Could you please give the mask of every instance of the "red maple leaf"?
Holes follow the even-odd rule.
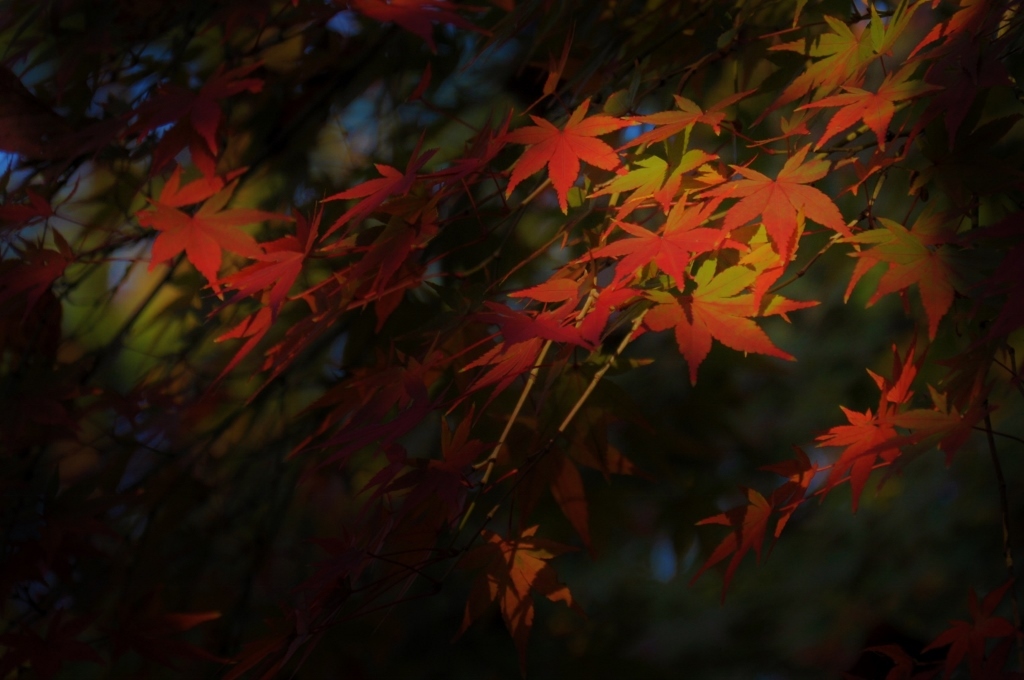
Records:
[[[345,191],[326,197],[323,202],[358,198],[362,199],[334,222],[323,236],[326,238],[349,222],[358,222],[367,217],[392,196],[403,196],[407,194],[416,179],[416,173],[436,152],[435,148],[418,155],[418,148],[413,153],[404,173],[391,166],[380,164],[374,165],[383,177],[366,181]]]
[[[887,379],[868,370],[881,393],[877,413],[871,410],[861,413],[840,406],[847,418],[849,424],[836,426],[817,438],[821,446],[844,447],[840,457],[833,465],[824,487],[825,493],[843,481],[848,474],[852,490],[852,509],[856,512],[863,489],[879,458],[886,464],[890,464],[900,456],[900,436],[896,429],[897,408],[908,403],[913,395],[911,386],[923,357],[915,358],[915,343],[911,343],[903,358],[893,345],[893,378]]]
[[[876,135],[880,150],[885,149],[888,126],[895,112],[895,102],[912,99],[932,90],[941,89],[936,86],[928,84],[920,80],[907,81],[917,68],[917,63],[911,63],[896,72],[887,75],[875,93],[857,87],[843,86],[847,93],[830,96],[802,106],[796,110],[815,108],[842,107],[830,119],[822,136],[815,145],[815,150],[820,149],[828,140],[862,120]]]
[[[0,305],[19,295],[24,295],[26,303],[25,312],[26,317],[44,293],[49,290],[55,281],[63,275],[65,270],[74,260],[75,256],[66,240],[57,230],[51,231],[59,251],[34,245],[24,249],[15,248],[21,258],[5,262],[6,267],[0,267]]]
[[[441,23],[483,33],[487,33],[459,15],[454,12],[464,8],[448,0],[350,0],[351,7],[362,14],[379,22],[392,22],[423,39],[432,51],[437,52],[433,37],[433,23]]]
[[[972,621],[955,620],[950,627],[929,644],[923,651],[949,646],[944,667],[944,677],[948,678],[956,667],[960,665],[966,655],[971,667],[971,677],[990,677],[978,674],[985,657],[985,640],[992,638],[1010,638],[1017,634],[1015,627],[1005,618],[992,615],[1014,582],[1010,580],[990,593],[979,603],[976,593],[972,588],[969,593],[969,611]]]
[[[588,98],[572,114],[562,130],[538,116],[530,116],[536,125],[517,129],[507,135],[506,141],[530,146],[514,166],[506,192],[507,197],[525,179],[546,167],[557,195],[562,213],[567,212],[567,194],[579,175],[581,160],[604,170],[615,170],[620,164],[620,160],[614,149],[596,137],[637,123],[603,115],[596,115],[585,119],[590,103]]]
[[[824,177],[829,171],[829,162],[819,158],[803,163],[810,147],[806,145],[789,158],[775,180],[749,168],[733,166],[737,172],[749,178],[728,182],[705,191],[704,195],[724,198],[737,197],[741,199],[729,209],[722,226],[727,232],[741,226],[760,215],[769,236],[775,244],[781,259],[786,262],[794,253],[799,211],[806,217],[847,236],[852,236],[838,209],[829,197],[821,191],[808,185]]]
[[[180,187],[181,169],[179,165],[164,186],[159,199],[152,201],[154,210],[138,212],[137,219],[141,225],[150,227],[160,232],[153,245],[150,269],[184,251],[191,262],[213,286],[218,287],[218,271],[221,265],[222,249],[252,258],[259,258],[264,254],[254,238],[238,227],[268,220],[290,220],[287,216],[248,208],[224,209],[236,186],[237,181],[221,188],[222,180],[200,179]],[[192,215],[178,208],[204,201],[202,206]]]
[[[685,200],[680,200],[671,210],[660,235],[635,224],[624,222],[615,222],[619,227],[633,237],[620,240],[596,249],[587,255],[585,259],[603,257],[622,257],[616,267],[615,284],[632,276],[636,270],[652,262],[674,279],[677,287],[682,288],[685,283],[684,272],[693,255],[714,250],[725,236],[725,232],[720,229],[697,226],[707,221],[721,201],[713,200],[695,205],[686,205]]]
[[[702,123],[711,127],[717,136],[720,132],[721,124],[725,117],[724,110],[755,91],[749,90],[730,95],[704,111],[695,102],[680,96],[674,96],[678,111],[668,111],[637,117],[636,121],[645,124],[657,126],[654,129],[640,135],[620,148],[625,149],[644,144],[649,144],[661,141],[681,132],[689,132],[696,123]]]
[[[298,213],[296,235],[289,235],[276,240],[259,244],[265,252],[257,258],[257,262],[225,278],[221,282],[239,291],[231,303],[269,288],[268,302],[275,315],[284,302],[289,290],[299,274],[317,239],[323,210],[317,210],[311,223]]]
[[[6,223],[16,227],[20,227],[40,219],[46,219],[55,215],[53,208],[48,200],[30,188],[26,188],[25,193],[30,203],[22,204],[10,202],[10,196],[4,205],[0,205],[0,223]]]
[[[733,531],[719,544],[693,578],[691,584],[697,580],[705,571],[727,557],[732,556],[723,578],[723,600],[734,573],[743,557],[753,548],[759,562],[772,506],[757,490],[747,488],[746,492],[748,504],[697,522],[697,525],[718,524],[733,527]]]
[[[556,573],[546,561],[571,549],[548,540],[535,537],[537,525],[524,530],[517,539],[506,539],[485,529],[481,534],[486,543],[469,551],[461,562],[461,567],[482,569],[484,573],[473,583],[459,635],[466,630],[484,611],[491,602],[498,601],[503,618],[517,648],[521,666],[525,666],[526,646],[534,618],[533,594],[541,595],[554,602],[561,602],[578,611],[569,589],[558,581]]]
[[[164,133],[153,152],[153,161],[151,172],[156,173],[172,160],[187,145],[190,149],[193,163],[207,176],[213,176],[219,151],[217,132],[224,116],[219,101],[246,91],[258,94],[263,88],[263,79],[246,77],[262,65],[255,63],[227,71],[220,66],[197,92],[176,86],[165,86],[135,112],[136,120],[129,128],[129,133],[136,134],[140,138],[162,126],[173,123],[173,127]]]

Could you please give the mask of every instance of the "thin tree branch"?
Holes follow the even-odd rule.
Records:
[[[1015,573],[1010,536],[1010,510],[1005,479],[1000,461],[997,453],[990,413],[986,413],[985,420],[985,428],[989,450],[997,480],[1000,498],[1002,525],[1002,539],[1004,559],[1008,575],[1011,580],[1015,580]],[[1019,669],[1024,670],[1024,637],[1020,636],[1021,628],[1021,620],[1018,600],[1016,590],[1016,583],[1010,589],[1010,594],[1013,622],[1017,635],[1015,636],[1018,665]]]

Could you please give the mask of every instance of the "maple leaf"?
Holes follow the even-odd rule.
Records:
[[[1012,623],[1002,617],[992,615],[1014,582],[1010,580],[998,588],[992,591],[979,603],[976,592],[971,588],[968,603],[971,621],[956,620],[951,622],[952,626],[937,637],[923,651],[949,646],[944,667],[944,678],[948,678],[956,667],[960,665],[966,655],[971,667],[971,677],[982,677],[978,672],[985,656],[985,640],[992,638],[1005,638],[1012,637],[1018,633]]]
[[[782,261],[788,261],[794,252],[798,223],[798,213],[845,236],[852,236],[838,209],[829,197],[809,184],[824,177],[829,171],[829,162],[817,159],[803,163],[810,147],[806,145],[789,158],[775,180],[749,168],[733,166],[737,172],[749,178],[728,182],[705,191],[702,195],[725,198],[740,197],[739,201],[730,208],[723,223],[723,230],[730,231],[760,215],[768,234],[776,246]]]
[[[560,306],[552,310],[533,314],[516,310],[498,303],[485,302],[488,311],[478,314],[477,318],[481,321],[498,326],[506,343],[514,344],[527,340],[541,338],[559,342],[564,342],[585,345],[578,330],[568,323],[575,318],[575,298],[570,298]]]
[[[956,277],[946,249],[940,246],[956,241],[956,222],[939,213],[926,211],[919,216],[910,230],[888,218],[877,218],[884,228],[865,231],[846,238],[844,242],[875,246],[850,254],[858,260],[844,297],[848,301],[854,287],[867,271],[880,264],[886,264],[887,268],[867,304],[871,306],[884,295],[917,285],[927,315],[929,338],[934,339],[940,322],[951,306],[954,298],[954,281]]]
[[[580,284],[572,279],[560,278],[558,279],[551,279],[543,283],[524,290],[509,293],[507,297],[514,298],[524,297],[543,302],[564,302],[569,300],[578,301],[580,293]]]
[[[512,119],[511,109],[503,122],[497,129],[492,129],[490,120],[474,135],[465,152],[458,158],[452,161],[451,166],[427,175],[428,178],[443,178],[453,182],[462,180],[487,168],[490,163],[504,147],[507,141],[508,127]]]
[[[264,253],[256,257],[258,261],[224,278],[221,282],[237,290],[237,295],[232,299],[232,303],[269,288],[268,301],[274,316],[279,311],[318,238],[322,209],[318,209],[310,223],[302,214],[296,214],[296,234],[260,244]]]
[[[567,193],[579,176],[581,160],[604,170],[615,170],[620,164],[620,160],[614,149],[596,137],[637,123],[599,114],[585,119],[591,101],[588,97],[571,115],[562,130],[543,118],[530,115],[535,125],[517,129],[506,135],[506,142],[525,144],[529,147],[514,165],[506,193],[506,198],[525,179],[546,167],[557,195],[562,213],[568,212]]]
[[[181,169],[179,165],[163,187],[159,200],[152,201],[153,210],[137,212],[138,223],[160,232],[153,245],[150,269],[183,251],[195,267],[216,289],[223,249],[251,258],[260,258],[263,253],[254,238],[238,227],[268,220],[291,220],[287,216],[246,208],[224,209],[237,185],[237,180],[220,189],[220,180],[200,179],[182,187],[180,183]],[[192,215],[178,208],[200,202],[204,204]]]
[[[614,195],[626,192],[632,192],[619,211],[619,219],[629,213],[647,198],[653,198],[661,207],[664,212],[668,213],[672,201],[681,186],[684,174],[704,165],[718,157],[697,149],[692,149],[684,154],[677,165],[669,172],[668,162],[656,156],[638,159],[634,168],[623,174],[619,175],[600,186],[590,197],[612,194],[614,203]]]
[[[847,93],[830,96],[802,106],[796,110],[832,107],[842,107],[830,119],[822,136],[815,145],[815,150],[820,149],[828,140],[862,120],[876,135],[880,151],[885,149],[888,126],[894,115],[896,102],[912,99],[939,88],[919,80],[907,82],[917,68],[917,64],[911,63],[896,72],[887,75],[875,93],[857,87],[843,86]]]
[[[324,203],[336,200],[344,200],[358,198],[362,199],[334,222],[324,235],[324,239],[329,236],[349,222],[358,222],[367,217],[382,205],[384,201],[393,196],[404,196],[408,193],[416,179],[416,173],[436,153],[436,149],[431,149],[419,154],[418,149],[412,154],[404,173],[391,166],[380,164],[374,164],[382,178],[368,180],[356,186],[323,199]]]
[[[563,513],[589,549],[591,545],[589,526],[589,514],[585,490],[581,476],[576,464],[566,456],[561,456],[557,463],[557,469],[551,485],[551,492]]]
[[[854,513],[858,509],[859,499],[878,458],[887,463],[893,462],[900,454],[900,448],[893,443],[898,437],[890,408],[874,413],[869,408],[864,414],[839,406],[848,419],[848,425],[835,426],[816,440],[824,447],[835,446],[844,448],[840,458],[834,463],[825,486],[827,491],[840,483],[845,476],[849,474],[852,493],[852,505]]]
[[[350,0],[351,7],[362,14],[379,22],[392,22],[424,40],[432,52],[436,52],[436,46],[433,37],[433,24],[438,22],[481,33],[488,33],[454,12],[464,8],[448,0]]]
[[[452,524],[462,515],[464,497],[471,486],[469,480],[470,466],[487,447],[482,441],[469,439],[473,416],[472,406],[469,415],[463,419],[453,433],[446,420],[442,418],[441,444],[442,460],[423,460],[409,459],[402,450],[399,463],[393,473],[386,465],[366,486],[381,484],[382,488],[378,495],[406,490],[401,509],[396,515],[396,523],[400,523],[403,518],[438,511],[440,520]],[[386,486],[381,481],[387,476],[393,477],[409,466],[413,468]],[[390,451],[389,458],[395,457]]]
[[[723,600],[736,569],[743,557],[753,549],[759,562],[772,508],[771,504],[756,490],[747,488],[745,491],[748,503],[725,512],[699,521],[696,525],[718,524],[733,527],[733,531],[719,544],[691,580],[691,585],[708,569],[731,555],[732,556],[723,578]]]
[[[954,405],[948,403],[946,395],[939,392],[929,385],[929,389],[933,403],[933,409],[914,409],[900,413],[891,419],[896,426],[909,430],[910,434],[895,442],[900,445],[909,444],[921,446],[923,442],[929,445],[936,444],[946,455],[946,464],[950,464],[953,456],[973,433],[974,428],[990,411],[981,404],[973,404],[963,413]]]
[[[48,200],[30,188],[26,188],[25,193],[29,201],[28,205],[8,202],[0,206],[0,223],[7,223],[19,227],[32,223],[40,219],[44,220],[55,215],[53,208]]]
[[[462,624],[457,635],[461,635],[483,612],[491,602],[497,601],[503,618],[518,651],[521,667],[525,668],[526,647],[535,614],[533,594],[541,595],[553,602],[562,602],[571,608],[582,613],[567,587],[558,582],[556,572],[546,561],[571,549],[549,540],[536,537],[537,525],[522,531],[518,538],[508,539],[485,529],[480,533],[486,544],[471,549],[463,558],[460,567],[485,570],[474,582],[465,610]]]
[[[862,31],[859,36],[854,34],[845,22],[830,16],[824,16],[825,20],[832,32],[823,33],[812,40],[810,46],[804,38],[798,40],[769,47],[773,51],[789,51],[817,59],[799,74],[774,103],[769,106],[755,121],[754,126],[771,112],[806,95],[816,88],[826,94],[847,83],[857,81],[875,57],[870,31]]]
[[[852,509],[856,512],[863,489],[879,457],[885,465],[893,462],[901,455],[899,434],[896,429],[896,410],[898,406],[908,403],[914,392],[910,388],[923,357],[915,358],[915,343],[911,343],[904,356],[893,345],[893,378],[887,379],[868,370],[880,391],[879,406],[874,414],[870,408],[864,414],[839,406],[847,418],[849,424],[836,426],[817,438],[821,446],[844,447],[839,459],[834,463],[824,486],[825,493],[838,485],[848,473],[852,490]]]
[[[643,323],[651,330],[658,331],[674,328],[678,346],[689,366],[691,383],[696,384],[698,368],[709,353],[713,338],[734,350],[763,354],[793,361],[792,356],[774,346],[763,330],[750,318],[758,314],[751,294],[737,295],[754,283],[756,272],[741,266],[730,267],[715,276],[716,261],[704,262],[694,277],[696,288],[692,294],[676,298],[667,293],[651,293],[649,297],[659,304],[648,311]]]
[[[775,538],[779,537],[795,511],[804,501],[810,484],[818,470],[817,466],[811,463],[805,452],[798,447],[794,447],[797,455],[796,459],[770,465],[762,466],[762,470],[773,472],[788,480],[770,494],[768,501],[772,508],[780,512],[774,533]]]
[[[673,95],[679,111],[667,111],[636,117],[634,120],[640,123],[657,126],[654,129],[644,133],[626,143],[620,149],[625,149],[644,144],[650,144],[667,139],[676,134],[683,132],[688,136],[694,125],[700,123],[710,126],[716,135],[720,134],[721,124],[725,117],[724,110],[754,92],[754,89],[730,95],[704,111],[694,102],[678,95]]]
[[[193,163],[207,176],[213,176],[219,148],[216,134],[224,117],[219,101],[245,91],[258,94],[263,88],[263,79],[246,77],[262,65],[255,63],[226,71],[222,65],[214,72],[198,92],[175,86],[165,86],[134,112],[136,118],[127,131],[140,139],[161,126],[174,123],[173,127],[164,133],[153,152],[152,174],[158,172],[186,146],[190,148]]]
[[[41,247],[30,247],[19,251],[20,259],[3,262],[8,267],[0,267],[0,305],[19,295],[24,295],[26,300],[25,319],[42,296],[64,272],[68,265],[74,262],[75,257],[68,243],[60,233],[55,230],[52,232],[58,251]]]
[[[776,489],[767,499],[754,489],[745,489],[747,504],[699,521],[696,525],[719,524],[732,527],[733,531],[719,544],[690,582],[695,582],[706,570],[731,555],[731,560],[724,575],[722,596],[723,600],[735,571],[745,555],[753,548],[759,562],[770,518],[773,512],[778,511],[779,515],[773,535],[777,539],[796,510],[805,500],[808,488],[818,470],[801,449],[796,448],[797,459],[760,468],[788,478],[786,482]]]
[[[673,278],[678,288],[682,289],[685,284],[684,272],[692,256],[715,249],[726,234],[720,229],[697,226],[708,220],[721,201],[719,199],[688,206],[684,200],[677,202],[670,212],[660,235],[635,224],[616,220],[616,224],[633,238],[623,239],[591,251],[585,259],[604,257],[623,257],[616,266],[615,285],[632,276],[634,272],[650,263],[654,263],[664,272]]]

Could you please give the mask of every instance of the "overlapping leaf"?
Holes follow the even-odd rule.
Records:
[[[507,539],[486,529],[481,533],[485,544],[472,549],[462,560],[462,567],[483,570],[474,583],[466,607],[460,633],[479,617],[491,602],[498,602],[502,616],[517,648],[521,666],[525,666],[526,644],[533,625],[535,613],[533,595],[543,596],[554,602],[561,602],[579,611],[568,588],[558,582],[554,569],[548,564],[548,560],[567,551],[566,547],[536,536],[537,527],[533,526],[522,531],[517,538]]]
[[[883,228],[869,230],[847,238],[845,242],[874,246],[851,254],[858,260],[845,294],[847,301],[858,281],[875,265],[884,264],[888,267],[867,305],[872,305],[884,295],[917,285],[927,316],[929,338],[935,338],[939,323],[948,311],[954,299],[956,275],[944,245],[956,241],[956,225],[940,213],[926,211],[919,216],[910,230],[888,218],[878,218]]]
[[[537,116],[530,116],[536,125],[517,129],[507,135],[506,142],[530,145],[514,166],[506,191],[506,197],[525,179],[546,167],[563,213],[567,212],[567,193],[579,176],[581,161],[605,170],[615,170],[621,162],[614,149],[597,137],[633,124],[632,122],[600,114],[585,118],[591,102],[588,98],[574,111],[562,129]]]
[[[723,184],[703,192],[705,196],[741,199],[728,210],[723,226],[726,231],[742,226],[759,215],[783,262],[788,262],[795,249],[798,221],[798,213],[845,236],[852,236],[838,208],[827,195],[809,184],[822,178],[828,173],[830,164],[826,160],[816,159],[804,162],[809,150],[809,144],[790,156],[775,180],[749,168],[736,167],[737,172],[747,178]]]
[[[752,318],[759,315],[752,294],[740,294],[750,287],[757,275],[753,270],[740,266],[730,267],[715,275],[716,261],[706,261],[694,276],[696,287],[692,294],[677,298],[665,293],[651,293],[651,297],[657,304],[646,315],[644,323],[650,330],[659,331],[673,328],[679,349],[688,363],[691,383],[696,384],[698,368],[710,352],[713,339],[734,350],[768,355],[793,361],[791,355],[777,348]],[[817,303],[793,303],[792,309],[818,304]]]

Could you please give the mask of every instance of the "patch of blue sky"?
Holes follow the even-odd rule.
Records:
[[[620,135],[623,145],[639,137],[643,134],[652,130],[656,127],[652,124],[642,124],[621,128]]]
[[[150,244],[144,240],[120,248],[112,252],[107,267],[107,284],[108,290],[113,291],[124,285],[128,280],[129,269],[146,257]]]
[[[668,583],[674,579],[678,570],[678,563],[675,546],[670,535],[666,533],[661,533],[656,538],[651,548],[650,559],[651,575],[653,579],[662,583]]]
[[[347,332],[343,332],[336,338],[331,343],[328,350],[328,359],[324,366],[324,371],[325,377],[334,380],[339,380],[345,377],[349,373],[344,367],[344,356],[349,335]]]
[[[464,43],[459,65],[447,79],[437,85],[431,96],[433,102],[441,108],[454,108],[462,106],[469,102],[482,100],[492,96],[503,88],[502,78],[494,76],[501,71],[503,66],[510,64],[512,59],[522,48],[513,40],[487,48],[473,58],[479,36],[468,34],[463,38]]]
[[[325,25],[327,29],[344,37],[352,37],[362,33],[362,27],[355,12],[349,9],[345,9],[337,13],[328,20]]]
[[[7,181],[6,189],[8,193],[20,190],[27,181],[35,174],[35,170],[30,168],[24,169],[19,169],[21,157],[17,154],[3,151],[0,151],[0,175],[9,174]]]

